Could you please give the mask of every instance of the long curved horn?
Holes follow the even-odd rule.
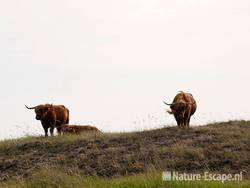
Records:
[[[183,103],[188,104],[195,104],[195,102],[178,102],[170,103],[170,104],[165,102],[165,101],[162,102],[165,104],[171,106],[171,105]]]
[[[35,109],[37,107],[29,107],[25,105],[26,108],[29,109]]]
[[[164,101],[163,102],[164,104],[169,105],[169,106],[173,104],[174,103],[169,104]]]

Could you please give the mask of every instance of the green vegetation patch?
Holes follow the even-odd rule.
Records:
[[[7,182],[0,184],[0,187],[17,188],[79,188],[140,188],[205,188],[250,188],[250,181],[236,182],[227,182],[223,183],[219,182],[198,181],[194,182],[193,181],[185,182],[186,181],[181,182],[173,181],[169,182],[165,181],[162,181],[161,173],[154,171],[149,172],[144,174],[141,174],[119,178],[115,178],[107,179],[109,178],[88,177],[76,175],[68,175],[57,170],[54,171],[50,170],[42,170],[32,175],[31,178],[12,181]]]

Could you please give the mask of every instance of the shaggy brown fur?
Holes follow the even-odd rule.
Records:
[[[177,125],[180,127],[189,127],[190,119],[191,117],[195,112],[197,108],[197,105],[195,100],[192,95],[193,94],[182,92],[182,91],[176,95],[172,103],[170,104],[168,104],[164,102],[165,104],[170,105],[170,110],[166,111],[170,114],[173,114],[177,122]]]
[[[77,134],[84,132],[100,132],[96,127],[88,125],[83,125],[85,126],[81,125],[62,125],[62,129],[61,129],[63,133],[64,134],[68,133]]]
[[[64,124],[68,124],[69,122],[69,111],[64,105],[60,105],[44,104],[45,105],[40,105],[33,107],[30,108],[26,106],[27,109],[34,109],[36,114],[36,119],[39,120],[40,120],[45,132],[45,137],[49,136],[48,135],[48,129],[50,129],[50,134],[53,135],[54,129],[55,128],[57,128],[58,133],[61,134],[61,125]]]

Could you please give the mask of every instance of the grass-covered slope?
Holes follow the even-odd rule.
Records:
[[[112,134],[108,133],[95,135],[91,134],[56,136],[47,138],[37,137],[31,137],[0,142],[0,181],[23,178],[24,180],[29,178],[41,170],[58,170],[63,173],[70,175],[92,176],[105,177],[119,177],[132,175],[146,172],[150,169],[154,169],[159,172],[166,169],[184,172],[200,172],[205,171],[235,173],[244,172],[244,177],[250,177],[250,121],[229,121],[231,122],[217,123],[204,126],[194,127],[187,130],[175,127],[171,127],[141,132]]]
[[[161,172],[152,171],[142,174],[117,178],[109,178],[111,179],[96,177],[88,177],[76,175],[69,175],[60,171],[54,170],[41,170],[41,171],[34,173],[31,177],[23,179],[14,180],[0,183],[0,188],[63,188],[250,188],[250,182],[249,180],[230,182],[209,181],[162,181]]]

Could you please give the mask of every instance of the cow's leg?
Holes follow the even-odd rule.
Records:
[[[187,126],[189,129],[190,119],[192,117],[189,117],[187,121]]]
[[[54,127],[50,127],[50,135],[53,136],[54,131]]]
[[[182,123],[183,124],[181,119],[180,121],[179,119],[179,127],[182,127]]]
[[[58,135],[62,135],[61,127],[58,127],[57,129]]]
[[[182,120],[181,127],[184,128],[185,128],[185,122],[186,121]]]
[[[56,127],[58,135],[61,135],[62,128],[62,124],[60,120],[59,122],[57,119],[56,123]]]
[[[46,138],[48,135],[48,128],[44,128],[45,136]]]
[[[47,122],[41,121],[41,123],[43,127],[45,133],[45,137],[49,136],[48,135],[48,125],[45,123]]]
[[[183,118],[182,123],[182,128],[185,128],[185,120]]]
[[[181,121],[178,120],[177,123],[178,127],[181,127],[182,126]]]
[[[190,116],[188,116],[187,118],[186,116],[184,123],[185,123],[185,127],[188,128],[189,128]]]
[[[185,129],[187,126],[187,122],[185,118],[182,120],[182,127]]]
[[[178,126],[179,128],[181,126],[181,122],[180,119],[175,116],[174,116]]]
[[[191,109],[189,106],[188,111],[188,112],[185,119],[186,120],[185,125],[186,123],[186,128],[189,128],[189,124],[191,115]]]
[[[58,135],[61,135],[62,129],[61,125],[57,125],[57,129]]]

